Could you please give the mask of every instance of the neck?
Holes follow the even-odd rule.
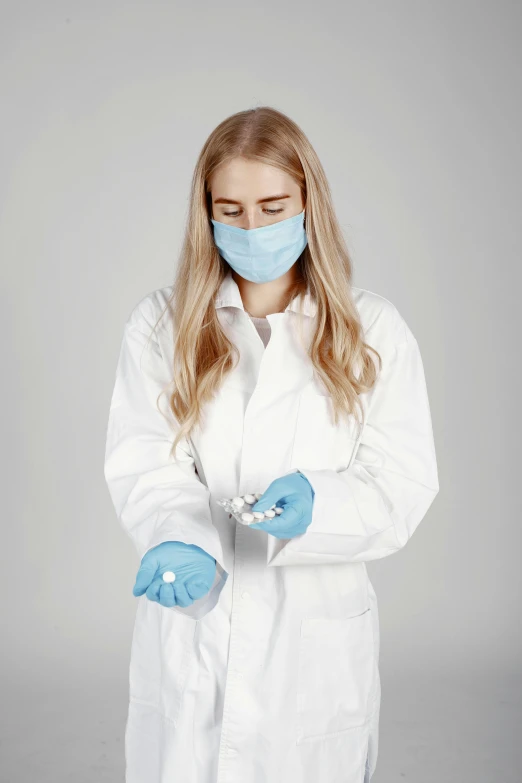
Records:
[[[244,279],[232,269],[232,276],[238,286],[246,313],[254,317],[265,317],[269,314],[283,312],[289,288],[298,276],[297,261],[285,274],[273,281],[262,283],[257,283]]]

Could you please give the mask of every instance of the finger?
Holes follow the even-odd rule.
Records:
[[[283,505],[283,513],[279,515],[278,520],[280,523],[281,528],[289,529],[299,524],[302,518],[301,502],[299,505],[289,502]]]
[[[280,479],[275,479],[269,486],[258,501],[252,506],[252,511],[264,511],[270,508],[274,505],[277,505],[281,497]]]
[[[249,524],[246,526],[251,529],[268,531],[268,528],[266,522],[269,520],[266,520],[255,523]]]
[[[193,599],[189,595],[187,591],[186,587],[182,580],[172,583],[176,599],[176,604],[181,607],[185,607],[189,606],[193,603]]]
[[[264,530],[268,532],[276,531],[279,532],[293,527],[301,521],[302,517],[302,512],[299,506],[295,505],[290,502],[283,504],[283,513],[271,519],[267,519],[260,522],[249,525],[251,528]]]
[[[285,521],[280,522],[281,518],[284,515],[280,515],[272,518],[267,518],[261,521],[254,523],[249,524],[248,527],[252,529],[259,530],[263,530],[267,532],[272,532],[278,530],[280,530],[282,526],[285,526]]]
[[[194,600],[196,600],[204,596],[210,590],[206,583],[199,578],[193,578],[195,579],[188,580],[186,584],[186,589],[189,596]]]
[[[163,584],[167,584],[161,579],[157,578],[154,579],[146,590],[145,594],[148,599],[154,601],[159,602],[160,598],[160,589]]]
[[[141,564],[136,576],[135,584],[133,588],[133,593],[136,597],[142,595],[147,589],[154,578],[157,570],[157,562],[155,558],[151,557]]]
[[[173,583],[167,583],[163,582],[159,588],[159,603],[166,607],[171,607],[175,605],[176,601],[174,592],[173,587]]]

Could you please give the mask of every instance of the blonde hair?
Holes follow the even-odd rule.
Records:
[[[308,288],[317,305],[315,330],[307,350],[317,375],[331,395],[336,426],[341,413],[354,414],[361,427],[362,407],[358,395],[371,389],[377,378],[376,367],[369,354],[370,350],[382,361],[377,351],[363,341],[361,323],[351,294],[352,264],[335,214],[325,173],[316,153],[301,129],[288,117],[274,108],[262,106],[234,113],[218,125],[205,142],[196,164],[192,179],[187,226],[171,295],[161,316],[170,308],[174,330],[173,389],[169,395],[169,407],[177,422],[177,431],[171,453],[175,456],[177,444],[184,438],[189,438],[194,427],[199,424],[203,407],[215,394],[227,373],[231,371],[239,358],[238,351],[222,330],[213,300],[229,269],[214,243],[211,219],[210,177],[219,166],[239,157],[277,167],[289,174],[300,186],[306,209],[307,245],[298,260],[299,277],[288,291],[285,307],[296,297],[302,298]]]

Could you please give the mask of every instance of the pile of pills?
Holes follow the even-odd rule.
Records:
[[[217,501],[229,514],[242,524],[247,525],[267,519],[271,519],[276,515],[280,515],[284,509],[275,505],[263,512],[257,511],[251,511],[251,507],[261,498],[262,493],[247,494],[229,499],[225,498]]]

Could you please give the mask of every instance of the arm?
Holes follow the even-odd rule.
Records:
[[[141,559],[150,548],[166,541],[178,541],[199,546],[216,560],[216,578],[209,592],[185,609],[175,605],[174,610],[198,620],[215,606],[227,578],[220,539],[211,517],[208,488],[199,480],[189,444],[184,438],[177,447],[178,464],[168,455],[174,438],[174,428],[156,407],[157,396],[170,380],[170,369],[155,335],[148,341],[157,316],[145,319],[138,304],[126,323],[118,361],[108,421],[104,472],[109,491],[120,523],[133,542]],[[158,401],[162,411],[173,421],[166,394]]]
[[[427,390],[419,346],[409,328],[404,324],[403,339],[399,343],[376,346],[383,360],[382,371],[368,397],[368,406],[363,431],[355,451],[355,456],[348,468],[339,472],[332,470],[309,470],[305,467],[298,468],[308,479],[315,493],[312,520],[305,533],[290,540],[280,540],[268,535],[267,566],[358,562],[378,559],[394,553],[405,546],[432,503],[439,490],[436,458]]]

